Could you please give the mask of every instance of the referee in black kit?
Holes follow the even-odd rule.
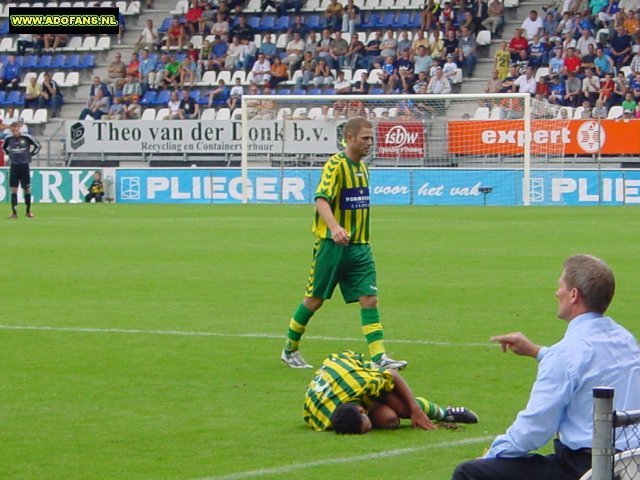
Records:
[[[31,161],[32,156],[39,152],[41,147],[38,141],[26,133],[21,133],[22,122],[13,122],[10,126],[12,136],[8,137],[4,140],[3,149],[10,162],[9,185],[11,189],[11,200],[12,214],[7,218],[12,219],[17,219],[18,187],[21,186],[24,193],[24,199],[26,207],[26,215],[29,219],[35,217],[31,212],[30,169],[29,165]]]

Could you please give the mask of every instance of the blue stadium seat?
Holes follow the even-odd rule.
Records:
[[[35,67],[39,69],[45,69],[50,68],[50,66],[52,62],[52,56],[47,54],[41,56],[38,60],[37,64]]]
[[[380,16],[378,13],[372,12],[365,16],[362,23],[358,26],[361,28],[367,29],[368,28],[376,28],[380,22]]]
[[[38,56],[33,54],[23,56],[21,66],[26,69],[31,69],[36,68],[37,65],[39,60]],[[16,57],[19,58],[21,57]]]
[[[140,104],[146,106],[155,105],[156,103],[156,99],[158,95],[156,91],[152,90],[148,90],[144,95],[140,101]]]
[[[201,98],[201,91],[199,90],[191,90],[189,94],[190,97],[193,98],[196,103],[199,103]]]
[[[313,89],[309,89],[307,93],[310,95],[320,95],[322,94],[322,90],[318,88],[311,88]]]
[[[187,55],[187,53],[183,52],[178,52],[180,53],[175,53],[174,56],[175,60],[182,62],[186,57]]]
[[[291,89],[287,88],[282,88],[276,93],[279,95],[291,95]]]
[[[62,69],[66,61],[66,55],[62,54],[58,54],[54,56],[50,66],[48,67],[50,68],[58,70]]]
[[[168,90],[161,90],[158,94],[156,100],[155,105],[160,105],[164,106],[168,103],[170,96],[170,91]]]
[[[279,16],[276,26],[276,30],[283,31],[284,31],[288,30],[290,23],[290,17],[288,16],[281,16],[280,18]]]
[[[251,16],[248,20],[248,25],[255,30],[259,30],[260,21],[260,17],[255,16]]]
[[[408,26],[410,20],[409,15],[410,14],[406,12],[402,12],[397,15],[396,24],[399,28],[400,27],[404,28]]]
[[[0,22],[0,35],[7,35],[9,32],[9,22],[8,20],[4,20],[1,24]]]
[[[276,17],[269,15],[261,18],[260,24],[258,28],[261,31],[270,31],[274,29],[275,25],[275,21]]]
[[[79,68],[84,69],[91,69],[95,68],[95,55],[91,54],[84,54],[81,59],[79,66]]]
[[[23,95],[21,91],[10,91],[5,100],[5,105],[12,106],[23,106],[24,104],[24,100]]]
[[[310,30],[318,30],[322,27],[320,27],[321,23],[320,15],[315,15],[315,14],[308,17],[307,17],[305,22],[304,23],[309,29]]]
[[[421,24],[421,18],[420,13],[413,12],[410,16],[408,24],[407,22],[407,27],[412,28],[419,28]]]
[[[323,94],[328,95],[335,95],[336,93],[335,89],[331,88],[327,88],[323,93]]]
[[[2,90],[0,92],[0,106],[4,106],[5,105],[6,95],[6,91]]]
[[[377,88],[373,88],[370,90],[370,94],[375,95],[382,95],[385,93],[383,88],[375,87]]]
[[[297,88],[293,90],[293,95],[306,95],[307,92],[306,91],[304,88]]]
[[[237,16],[230,24],[230,28],[232,28],[239,24],[239,16]]]
[[[172,17],[166,17],[162,22],[161,26],[158,28],[158,32],[161,33],[166,33],[168,30],[170,26],[172,21]]]
[[[66,60],[62,68],[67,69],[76,69],[80,68],[80,55],[78,54],[71,54],[66,57]]]
[[[380,19],[376,26],[380,28],[389,28],[394,29],[392,28],[396,27],[395,20],[395,13],[391,12],[386,12]]]

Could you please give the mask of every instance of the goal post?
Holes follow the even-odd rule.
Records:
[[[562,168],[564,160],[565,132],[569,119],[562,115],[561,107],[537,100],[527,94],[390,95],[243,95],[241,106],[241,173],[243,181],[243,204],[251,200],[251,169],[321,167],[329,157],[344,147],[342,135],[343,124],[351,117],[366,117],[372,122],[374,129],[374,146],[367,162],[373,169],[384,168],[442,169],[442,175],[465,169],[484,169],[496,172],[496,182],[515,182],[501,173],[501,169],[517,170],[520,175],[517,185],[497,190],[517,196],[512,203],[516,205],[529,205],[533,196],[531,170],[540,167]]]

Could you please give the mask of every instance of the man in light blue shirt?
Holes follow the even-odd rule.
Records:
[[[640,388],[630,379],[632,368],[640,366],[640,349],[636,340],[628,331],[604,315],[614,295],[615,281],[613,273],[604,261],[588,255],[574,255],[566,260],[556,293],[558,301],[558,317],[568,322],[567,330],[562,340],[550,347],[536,345],[519,332],[493,337],[492,341],[499,343],[504,351],[510,350],[517,354],[536,358],[539,363],[537,376],[527,405],[504,434],[497,437],[483,458],[463,463],[453,473],[452,480],[577,480],[591,468],[591,452],[593,429],[593,402],[592,389],[596,386],[612,386],[615,390],[614,409],[619,410],[640,409]],[[556,435],[554,446],[555,454],[547,456],[531,453],[544,445]],[[623,449],[630,448],[621,441],[616,448]]]

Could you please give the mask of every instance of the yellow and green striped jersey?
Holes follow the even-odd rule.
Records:
[[[316,431],[323,431],[331,428],[330,418],[332,414],[339,405],[345,403],[357,403],[366,407],[385,392],[391,392],[394,387],[394,381],[392,373],[388,370],[375,367],[360,354],[350,351],[332,354],[326,358],[310,383],[306,392],[303,413],[304,420]]]
[[[339,224],[349,233],[351,243],[365,244],[369,242],[369,203],[370,199],[368,169],[364,162],[354,162],[347,157],[345,153],[341,152],[331,157],[324,166],[321,178],[315,193],[314,199],[323,198],[328,201],[335,217]],[[312,230],[318,238],[331,238],[331,231],[316,210]]]

